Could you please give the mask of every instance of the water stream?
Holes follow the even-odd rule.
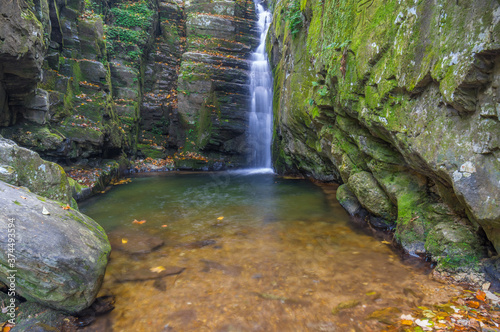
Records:
[[[251,62],[251,109],[249,123],[249,131],[248,138],[252,153],[250,158],[252,168],[259,168],[268,169],[272,168],[271,161],[272,119],[272,77],[265,49],[265,43],[266,37],[272,17],[271,13],[265,9],[259,0],[256,0],[256,12],[258,16],[258,21],[257,23],[260,34],[260,40],[259,45],[256,50],[252,55]]]
[[[429,305],[438,299],[452,295],[454,290],[430,280],[423,270],[404,263],[388,244],[354,227],[349,217],[335,199],[335,186],[318,186],[306,180],[285,179],[272,174],[210,173],[171,173],[153,174],[133,178],[131,183],[115,187],[107,193],[82,203],[81,210],[99,222],[108,233],[113,249],[100,295],[112,293],[116,298],[115,310],[99,319],[87,331],[361,331],[382,331],[387,325],[381,321],[391,321],[418,305]],[[388,317],[369,318],[374,311],[390,308]],[[162,275],[163,271],[175,271],[173,275]]]

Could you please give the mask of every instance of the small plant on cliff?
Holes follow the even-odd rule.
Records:
[[[285,17],[288,22],[288,26],[291,34],[294,39],[302,27],[303,25],[303,17],[302,13],[300,9],[300,3],[298,0],[294,0],[288,5]]]

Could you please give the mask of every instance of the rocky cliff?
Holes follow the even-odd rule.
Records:
[[[343,183],[338,194],[339,200],[354,214],[362,210],[370,212],[369,222],[374,226],[395,229],[397,241],[410,253],[431,255],[442,267],[463,265],[485,257],[490,240],[498,253],[500,247],[500,4],[496,0],[460,1],[428,0],[419,2],[403,0],[291,0],[274,3],[274,20],[268,40],[268,50],[274,73],[274,113],[275,119],[274,158],[279,172],[298,172],[325,180],[334,180]]]
[[[254,27],[255,15],[253,2],[249,0],[207,2],[203,1],[147,0],[134,1],[34,0],[18,0],[2,4],[0,23],[0,123],[2,135],[38,152],[44,157],[62,163],[83,163],[122,155],[159,158],[181,151],[195,152],[235,164],[246,163],[246,140],[249,74],[248,55],[257,42]]]

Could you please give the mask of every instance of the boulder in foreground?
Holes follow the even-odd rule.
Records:
[[[95,221],[73,209],[64,209],[66,205],[45,198],[0,181],[0,280],[7,284],[11,284],[7,278],[10,274],[8,270],[16,270],[16,292],[27,299],[63,311],[74,313],[86,308],[91,305],[102,283],[111,248],[105,232]],[[8,240],[9,229],[14,229],[16,234],[15,251],[15,268],[10,268],[8,260]],[[9,220],[13,220],[13,225],[9,225]]]

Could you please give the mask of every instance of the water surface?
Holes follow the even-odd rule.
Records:
[[[115,187],[109,192],[86,202],[80,209],[101,224],[112,238],[120,237],[122,241],[115,245],[105,278],[102,292],[116,295],[116,309],[97,323],[94,328],[110,331],[382,331],[390,322],[417,305],[427,305],[457,292],[452,287],[435,283],[420,269],[403,263],[387,244],[353,227],[348,216],[334,198],[335,186],[318,186],[307,180],[284,179],[271,174],[211,173],[172,173],[135,177],[131,183]],[[145,275],[157,268],[168,268],[174,266],[185,268],[181,274],[149,280],[123,282],[123,275],[133,275],[143,270]],[[141,237],[161,238],[166,244],[148,254],[132,254],[124,249],[135,244],[128,241]],[[375,310],[391,308],[387,317],[369,318]],[[138,225],[134,220],[147,222]]]

